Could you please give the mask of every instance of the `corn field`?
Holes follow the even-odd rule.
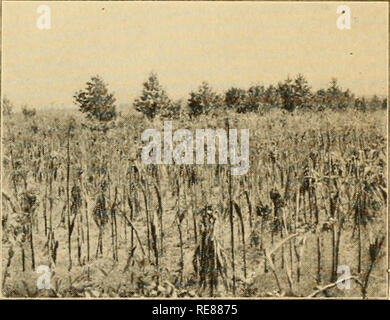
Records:
[[[39,113],[26,119],[22,114],[12,114],[3,122],[2,193],[2,293],[8,297],[269,297],[385,297],[387,285],[387,149],[386,110],[360,111],[285,112],[281,110],[272,110],[263,114],[227,112],[215,117],[200,115],[195,122],[184,117],[173,120],[173,128],[226,128],[226,117],[231,127],[250,129],[250,168],[246,175],[232,176],[227,165],[208,165],[144,164],[141,160],[141,132],[147,128],[163,128],[163,122],[158,118],[150,119],[131,113],[120,114],[111,126],[94,125],[80,114],[51,114]],[[51,273],[50,289],[37,289],[37,267],[47,265]],[[349,271],[348,277],[340,280],[346,267]],[[339,287],[347,281],[351,281],[348,288]]]

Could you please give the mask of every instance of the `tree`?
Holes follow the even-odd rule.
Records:
[[[243,89],[233,87],[226,91],[225,96],[225,104],[227,108],[239,112],[244,109],[245,109],[245,106],[247,98],[247,92]]]
[[[298,74],[294,80],[287,78],[283,83],[279,83],[277,91],[282,101],[282,108],[288,111],[294,111],[296,108],[300,109],[310,107],[311,89],[303,75]]]
[[[294,111],[295,108],[293,99],[294,95],[294,93],[293,82],[291,78],[287,78],[283,83],[278,83],[278,86],[277,91],[282,103],[282,108],[288,111]]]
[[[180,118],[183,108],[182,109],[183,103],[183,102],[180,98],[179,100],[173,101],[171,101],[169,105],[161,109],[160,113],[160,117],[164,119],[176,119]]]
[[[363,108],[362,101],[355,102],[353,94],[348,90],[344,91],[339,87],[338,82],[336,78],[332,78],[329,86],[326,92],[326,102],[327,106],[334,110],[343,110],[350,106],[352,106],[355,104],[356,107]]]
[[[74,96],[75,104],[79,106],[79,110],[84,113],[86,113],[88,118],[106,122],[113,120],[116,116],[116,109],[115,102],[116,100],[113,93],[108,92],[107,86],[99,75],[92,77],[90,81],[86,83],[86,88],[84,91],[80,90]]]
[[[188,101],[188,105],[190,112],[190,116],[197,116],[201,114],[209,114],[210,112],[219,108],[222,106],[222,100],[220,96],[211,88],[207,82],[203,82],[198,88],[198,92],[190,92],[190,97]]]
[[[36,109],[34,108],[29,108],[26,104],[22,106],[22,113],[26,119],[28,119],[34,117],[36,114]]]
[[[316,111],[322,111],[326,109],[327,103],[327,93],[325,89],[318,89],[313,96],[312,102]]]
[[[13,110],[13,105],[11,101],[5,96],[3,98],[2,109],[2,113],[4,116],[8,116],[12,114]]]
[[[295,107],[299,109],[310,108],[311,88],[308,84],[308,82],[303,75],[299,74],[298,74],[294,81],[293,87],[294,95],[294,99],[293,97]]]
[[[358,110],[362,111],[366,111],[368,105],[366,100],[363,96],[362,98],[357,98],[354,103],[355,108]]]
[[[340,87],[339,87],[337,78],[332,78],[329,84],[329,86],[327,90],[327,94],[332,97],[336,97],[340,95],[341,95],[342,92]]]
[[[372,110],[377,110],[381,108],[382,106],[382,102],[377,95],[375,95],[370,99],[369,104],[369,109]]]
[[[254,111],[258,111],[262,105],[263,106],[264,106],[266,97],[265,94],[265,90],[264,86],[256,85],[257,86],[252,86],[248,89],[247,93],[246,102],[246,107],[244,112]]]
[[[271,107],[279,107],[280,98],[279,93],[276,87],[272,85],[270,85],[265,91],[263,100],[265,104],[270,106]]]
[[[164,117],[169,117],[170,115],[176,108],[172,106],[172,102],[168,97],[165,91],[159,83],[156,73],[150,73],[147,81],[143,83],[143,89],[140,97],[136,98],[133,103],[134,108],[145,115],[150,119],[154,118],[156,115],[160,114]]]

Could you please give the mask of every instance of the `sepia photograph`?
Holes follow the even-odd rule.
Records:
[[[236,315],[237,306],[217,303],[222,299],[313,299],[389,299],[388,218],[388,77],[389,17],[388,2],[212,1],[2,1],[1,54],[1,299],[211,299],[216,303],[201,310],[211,315]],[[196,311],[161,304],[153,306],[152,314],[182,316]]]

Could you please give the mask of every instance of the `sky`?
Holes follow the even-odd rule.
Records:
[[[332,77],[337,77],[342,88],[349,88],[357,95],[387,94],[388,49],[388,3],[361,2],[345,3],[351,8],[351,29],[339,30],[336,25],[338,2],[317,3],[311,2],[149,2],[17,2],[7,1],[3,4],[2,61],[2,92],[16,105],[27,104],[38,109],[43,108],[74,107],[73,96],[76,91],[83,88],[91,76],[98,74],[108,83],[110,91],[114,91],[118,104],[131,103],[141,91],[143,83],[151,71],[156,72],[161,83],[170,97],[187,99],[189,92],[196,89],[202,81],[208,81],[215,90],[221,91],[233,86],[246,88],[254,84],[270,85],[302,72],[314,89],[326,87]],[[51,8],[51,28],[42,30],[37,27],[37,7],[43,3]]]

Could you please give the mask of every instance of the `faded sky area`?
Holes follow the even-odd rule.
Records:
[[[100,74],[109,85],[109,89],[115,92],[118,104],[131,102],[141,90],[142,83],[150,71],[157,72],[161,83],[172,98],[188,98],[189,91],[194,90],[205,79],[217,90],[224,90],[232,86],[247,87],[253,84],[275,84],[289,75],[304,74],[314,89],[326,87],[332,77],[338,77],[341,87],[351,89],[356,95],[387,94],[388,3],[345,3],[351,8],[352,20],[351,30],[339,30],[336,26],[338,2],[314,3],[210,2],[8,2],[3,2],[2,90],[15,105],[26,103],[36,108],[61,106],[72,107],[74,91],[84,87],[85,82],[93,75]],[[47,4],[51,9],[51,30],[40,30],[35,26],[38,17],[37,8],[40,4]]]

